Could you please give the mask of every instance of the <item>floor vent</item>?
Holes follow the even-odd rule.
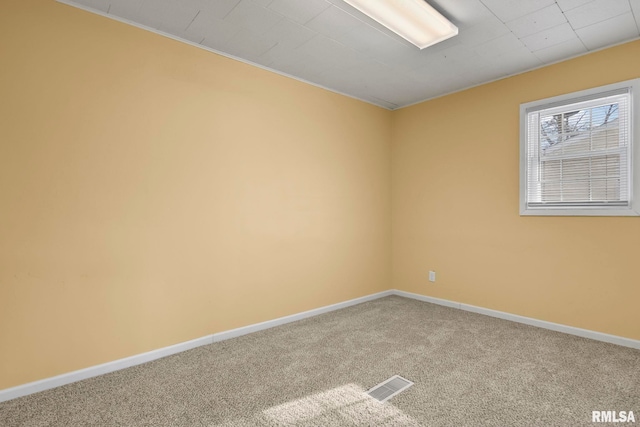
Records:
[[[383,402],[405,390],[414,384],[414,383],[399,376],[400,375],[396,375],[375,386],[366,393],[378,401]]]

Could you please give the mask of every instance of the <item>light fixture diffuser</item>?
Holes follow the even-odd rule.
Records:
[[[362,12],[418,47],[423,49],[452,37],[458,34],[458,28],[449,21],[430,5],[423,0],[343,0]]]

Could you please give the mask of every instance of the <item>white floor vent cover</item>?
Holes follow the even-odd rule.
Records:
[[[372,388],[366,393],[380,402],[384,402],[394,396],[405,390],[414,384],[414,383],[398,375],[396,375]]]

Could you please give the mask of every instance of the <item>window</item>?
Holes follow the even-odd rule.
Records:
[[[520,108],[521,129],[520,146],[520,215],[562,215],[635,216],[640,215],[640,166],[634,172],[634,164],[640,163],[640,121],[638,114],[640,110],[640,79],[629,81],[524,104]]]

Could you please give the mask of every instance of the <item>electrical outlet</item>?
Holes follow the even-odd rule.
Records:
[[[435,282],[436,280],[436,272],[434,271],[429,271],[429,281],[431,282]]]

